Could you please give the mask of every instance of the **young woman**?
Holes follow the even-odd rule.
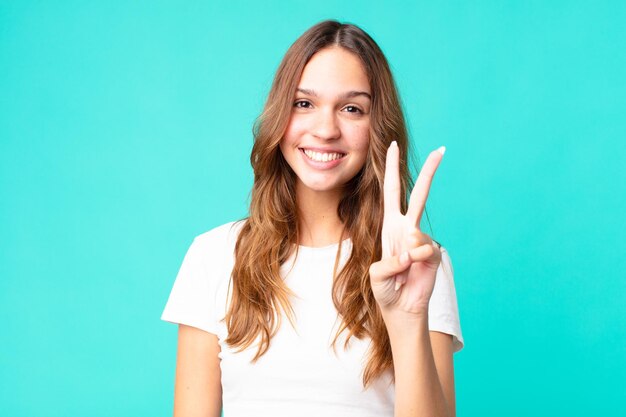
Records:
[[[356,26],[326,20],[309,29],[289,48],[278,69],[264,110],[257,122],[251,160],[255,176],[248,219],[227,224],[196,237],[183,262],[162,318],[179,324],[179,334],[174,406],[174,416],[219,416],[223,407],[225,417],[254,416],[455,416],[453,353],[463,347],[450,260],[445,249],[418,228],[433,176],[443,156],[443,147],[429,155],[409,196],[411,180],[407,164],[408,139],[402,111],[388,63],[376,43]]]

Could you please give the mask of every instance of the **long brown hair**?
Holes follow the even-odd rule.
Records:
[[[384,372],[393,369],[391,350],[386,328],[370,287],[369,266],[381,257],[381,234],[383,214],[383,185],[386,151],[392,141],[397,141],[402,157],[400,167],[402,210],[406,210],[407,192],[412,183],[407,163],[408,141],[404,117],[394,81],[387,60],[374,40],[357,26],[331,21],[324,21],[312,27],[296,40],[286,53],[277,71],[265,106],[254,127],[254,144],[251,155],[254,177],[249,214],[239,233],[235,250],[235,263],[232,273],[231,299],[225,318],[228,330],[227,344],[243,351],[259,340],[254,362],[269,349],[271,337],[278,331],[284,314],[293,324],[293,311],[289,301],[292,293],[281,278],[279,268],[290,256],[294,244],[298,244],[298,216],[295,191],[295,175],[283,157],[279,145],[290,119],[295,94],[303,69],[314,54],[324,48],[338,45],[359,57],[367,74],[372,94],[368,155],[364,167],[345,187],[345,193],[338,207],[338,214],[353,245],[353,250],[345,265],[334,277],[332,295],[334,304],[342,320],[333,345],[341,333],[346,332],[345,349],[351,337],[370,337],[372,341],[363,375],[363,382],[365,387]]]

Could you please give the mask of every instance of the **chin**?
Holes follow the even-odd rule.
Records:
[[[305,183],[305,188],[317,192],[326,192],[333,191],[339,188],[341,188],[336,186],[322,185],[306,185]]]
[[[343,188],[343,185],[335,182],[321,181],[303,181],[301,184],[303,188],[316,192],[326,192],[335,191]]]

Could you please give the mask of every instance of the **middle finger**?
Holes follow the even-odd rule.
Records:
[[[445,151],[445,147],[441,147],[438,149],[430,153],[420,172],[410,197],[409,206],[406,214],[414,223],[417,228],[419,228],[422,214],[424,210],[426,202],[435,172],[439,165],[443,157]]]

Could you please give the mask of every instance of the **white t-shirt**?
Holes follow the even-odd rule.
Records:
[[[227,328],[223,320],[228,306],[228,288],[234,261],[234,247],[242,222],[225,224],[195,238],[185,257],[161,318],[166,321],[192,326],[217,335],[221,349],[220,357],[224,417],[337,416],[348,417],[393,416],[394,389],[389,372],[380,378],[366,390],[362,384],[362,373],[370,340],[351,339],[348,351],[343,349],[343,338],[339,339],[334,351],[331,345],[339,323],[331,297],[332,275],[338,244],[320,248],[299,247],[296,259],[290,258],[280,269],[286,283],[296,296],[291,302],[295,315],[296,329],[285,318],[280,329],[272,339],[269,350],[252,365],[250,361],[256,352],[256,345],[238,353],[226,344]],[[453,335],[455,352],[463,347],[452,268],[447,252],[442,247],[442,260],[445,270],[439,267],[429,309],[429,329]],[[340,265],[345,265],[352,247],[350,240],[343,240]]]

